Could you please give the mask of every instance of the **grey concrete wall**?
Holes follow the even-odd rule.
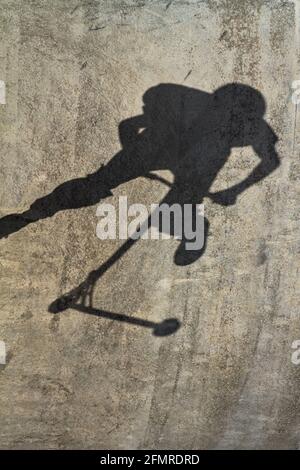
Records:
[[[272,174],[243,193],[234,206],[222,207],[205,198],[205,212],[211,224],[205,256],[189,266],[174,266],[173,257],[178,241],[139,241],[96,284],[93,304],[98,308],[156,322],[174,316],[183,324],[175,334],[162,338],[153,336],[149,329],[82,313],[71,308],[54,316],[47,307],[57,297],[77,285],[121,245],[119,240],[100,241],[96,236],[96,206],[62,212],[29,226],[1,240],[1,262],[0,339],[7,343],[7,363],[0,369],[0,448],[115,448],[120,449],[299,448],[300,436],[299,395],[300,367],[291,362],[292,342],[300,338],[299,281],[299,115],[292,101],[292,82],[299,79],[300,1],[246,0],[187,1],[179,0],[23,1],[1,0],[0,37],[0,79],[6,82],[6,105],[0,105],[1,173],[1,217],[26,210],[34,200],[51,192],[58,184],[97,170],[119,151],[118,123],[142,112],[142,97],[147,89],[160,83],[180,84],[210,93],[226,83],[237,82],[252,86],[263,94],[267,107],[265,118],[278,137],[277,150],[282,163]],[[234,148],[211,189],[217,191],[231,186],[249,174],[258,161],[252,146]],[[119,195],[128,195],[129,202],[158,203],[169,190],[161,182],[138,178],[116,188],[108,201],[117,205]],[[172,180],[168,171],[160,175]]]

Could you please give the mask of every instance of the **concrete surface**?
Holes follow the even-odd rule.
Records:
[[[265,119],[278,137],[276,148],[282,164],[272,174],[242,193],[235,205],[224,207],[205,198],[205,212],[211,224],[205,256],[189,266],[176,266],[172,260],[178,241],[139,241],[96,284],[93,304],[98,308],[156,322],[174,316],[183,326],[173,335],[155,338],[149,329],[69,309],[54,316],[47,308],[54,299],[81,283],[85,276],[104,262],[122,243],[117,240],[100,241],[96,236],[96,206],[64,211],[33,224],[1,240],[1,341],[6,342],[7,360],[0,370],[0,448],[215,449],[300,448],[300,367],[291,362],[292,342],[300,338],[299,281],[299,127],[300,116],[291,98],[293,81],[299,79],[300,2],[276,0],[190,0],[138,0],[86,1],[0,0],[0,79],[6,83],[6,104],[0,104],[1,174],[1,217],[26,210],[34,200],[45,195],[64,182],[93,172],[119,152],[118,123],[142,112],[142,95],[151,87],[165,82],[183,85],[211,93],[227,83],[240,82],[261,91],[267,104]],[[230,187],[251,172],[258,160],[251,146],[233,148],[230,157],[214,183],[214,191]],[[138,178],[116,188],[108,201],[117,205],[119,195],[127,195],[130,202],[153,203],[161,201],[168,189],[158,181]],[[171,180],[172,176],[168,171],[160,173]]]

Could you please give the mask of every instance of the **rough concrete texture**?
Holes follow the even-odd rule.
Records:
[[[216,449],[277,448],[291,449],[300,448],[300,367],[291,362],[292,342],[300,338],[299,281],[299,129],[300,117],[292,100],[292,81],[299,79],[300,2],[276,0],[129,0],[93,1],[1,0],[0,79],[6,82],[6,105],[0,105],[1,173],[1,217],[28,209],[31,203],[64,182],[94,172],[120,150],[118,126],[122,120],[142,113],[142,95],[151,87],[165,82],[183,85],[210,93],[226,83],[240,82],[261,91],[267,104],[265,119],[278,137],[276,148],[282,164],[271,174],[242,193],[235,204],[224,208],[205,197],[205,213],[211,224],[205,256],[187,267],[173,264],[177,240],[139,241],[97,281],[94,294],[94,307],[156,322],[174,316],[182,326],[173,336],[155,337],[149,329],[70,309],[55,315],[47,310],[53,300],[77,285],[112,254],[123,242],[96,238],[96,206],[63,211],[32,224],[1,240],[1,341],[5,341],[8,361],[0,369],[0,448]],[[219,172],[212,189],[216,191],[230,187],[246,177],[259,161],[251,146],[234,147],[224,168]],[[119,196],[127,194],[129,202],[158,203],[169,190],[161,181],[138,178],[117,187],[106,201],[117,205]],[[172,175],[167,170],[159,174],[172,181]]]

